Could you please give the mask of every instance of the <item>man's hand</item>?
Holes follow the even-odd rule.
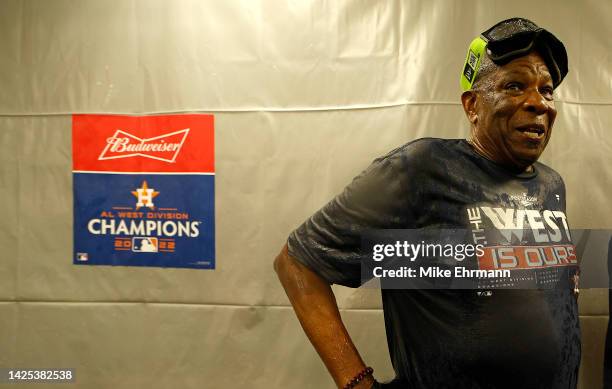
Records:
[[[333,291],[327,282],[288,254],[286,244],[274,261],[274,267],[301,324],[306,334],[318,353],[339,388],[343,388],[346,384],[364,369],[365,365],[354,345],[341,319]],[[373,377],[369,376],[353,388],[364,389],[370,389],[374,382]]]

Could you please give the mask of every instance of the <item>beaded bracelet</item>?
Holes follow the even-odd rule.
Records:
[[[349,389],[353,388],[367,377],[372,375],[374,370],[370,367],[366,367],[360,372],[343,387],[343,389]]]

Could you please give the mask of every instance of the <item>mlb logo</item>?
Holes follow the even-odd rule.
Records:
[[[132,240],[132,251],[135,252],[154,252],[154,253],[158,252],[158,239],[153,237],[133,237]]]
[[[88,254],[86,253],[77,253],[76,256],[77,261],[88,261]]]

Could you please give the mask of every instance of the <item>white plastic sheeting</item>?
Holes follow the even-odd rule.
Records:
[[[556,93],[559,113],[553,135],[543,160],[561,173],[568,187],[568,214],[573,228],[612,228],[612,204],[607,196],[612,190],[612,142],[608,133],[612,126],[612,3],[605,1],[365,1],[253,1],[69,0],[37,1],[1,0],[0,11],[0,367],[74,367],[78,387],[227,388],[242,386],[257,388],[330,388],[334,386],[300,328],[272,271],[272,261],[290,231],[335,194],[375,157],[411,139],[425,136],[464,137],[468,128],[459,101],[458,76],[470,39],[503,17],[524,16],[553,31],[567,46],[571,72]],[[216,184],[217,270],[202,270],[72,266],[71,113],[155,113],[159,112],[206,112],[216,114]],[[391,374],[378,295],[375,291],[336,288],[339,301],[359,348],[383,379]],[[582,291],[581,306],[584,339],[581,387],[598,388],[607,311],[604,291]]]

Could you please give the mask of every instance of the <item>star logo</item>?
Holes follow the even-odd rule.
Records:
[[[148,187],[146,180],[143,182],[141,187],[136,189],[137,190],[130,193],[136,197],[138,201],[136,205],[136,210],[142,207],[146,207],[152,209],[156,208],[155,207],[153,202],[153,198],[160,194],[152,188]]]

